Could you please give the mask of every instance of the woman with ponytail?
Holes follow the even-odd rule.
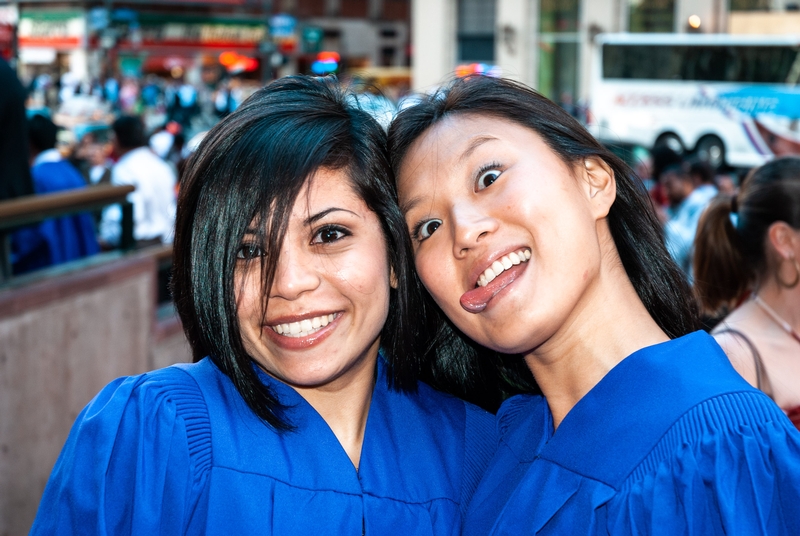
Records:
[[[712,332],[739,373],[749,382],[769,395],[789,415],[796,427],[800,427],[800,158],[788,157],[775,160],[757,169],[746,178],[737,197],[721,198],[712,204],[702,218],[697,233],[694,258],[695,274],[695,288],[703,310],[712,317],[731,311]]]

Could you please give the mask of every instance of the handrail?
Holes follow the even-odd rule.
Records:
[[[134,186],[97,185],[89,187],[70,190],[59,192],[26,196],[0,202],[0,229],[8,229],[42,221],[43,219],[98,209],[108,205],[117,204],[125,201],[128,194],[135,190]]]
[[[133,206],[127,199],[127,195],[135,190],[134,186],[97,185],[60,192],[25,196],[0,202],[0,283],[11,277],[11,251],[10,236],[13,229],[40,222],[49,218],[71,215],[76,213],[99,210],[109,205],[119,204],[122,209],[121,233],[120,248],[124,250],[133,248],[135,244],[133,236]]]

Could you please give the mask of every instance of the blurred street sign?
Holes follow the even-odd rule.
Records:
[[[92,8],[88,14],[88,28],[95,31],[104,29],[108,27],[110,21],[110,17],[108,9],[100,7],[98,8]]]
[[[303,49],[306,53],[316,53],[320,51],[324,32],[322,28],[311,26],[303,27],[302,33]]]
[[[283,14],[279,14],[270,17],[269,22],[271,36],[276,39],[288,38],[294,36],[294,34],[297,22],[295,18],[289,15]]]

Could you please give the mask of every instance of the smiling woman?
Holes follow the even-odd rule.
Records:
[[[693,330],[697,322],[688,285],[667,252],[657,219],[644,189],[630,169],[597,142],[561,108],[526,87],[504,80],[479,77],[458,80],[446,89],[401,112],[389,130],[389,143],[401,207],[413,242],[417,272],[435,305],[418,318],[438,344],[437,359],[450,383],[470,381],[471,371],[488,359],[506,379],[508,363],[525,363],[542,393],[510,397],[497,414],[500,445],[470,505],[463,534],[796,534],[800,533],[800,436],[777,406],[738,375],[711,336]]]
[[[106,387],[79,415],[46,488],[32,534],[459,534],[465,507],[497,443],[492,417],[481,409],[418,382],[424,365],[425,348],[409,319],[422,309],[413,272],[411,247],[396,199],[383,129],[332,80],[290,76],[264,87],[208,133],[190,161],[180,192],[174,248],[173,295],[197,362],[118,380]]]

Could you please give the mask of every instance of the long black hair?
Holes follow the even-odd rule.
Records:
[[[388,362],[390,387],[405,390],[415,390],[420,364],[419,338],[409,320],[413,311],[419,310],[419,286],[413,274],[411,246],[397,201],[386,145],[386,133],[335,80],[296,76],[280,79],[255,92],[239,108],[211,129],[187,164],[179,194],[174,245],[172,288],[174,301],[196,361],[208,355],[231,380],[254,414],[276,429],[291,429],[282,405],[271,390],[259,380],[252,359],[244,348],[237,318],[234,279],[237,253],[245,232],[255,221],[264,253],[260,258],[264,293],[269,293],[285,231],[296,197],[314,172],[321,168],[345,171],[358,195],[379,218],[387,245],[386,254],[402,293],[391,289],[388,319],[381,333],[381,347]]]
[[[397,173],[411,145],[430,128],[443,118],[458,114],[478,114],[503,119],[531,129],[568,165],[572,166],[592,157],[602,159],[613,170],[617,189],[617,197],[608,214],[609,228],[627,274],[649,313],[668,336],[675,339],[698,328],[696,307],[689,284],[678,266],[673,262],[664,244],[663,231],[643,184],[626,164],[598,142],[572,117],[559,106],[524,85],[508,80],[478,76],[459,79],[398,114],[389,131],[389,146],[393,169]],[[426,319],[431,350],[439,364],[440,377],[434,384],[444,383],[450,391],[466,384],[470,390],[485,378],[504,393],[537,389],[532,377],[523,370],[520,359],[512,360],[477,345],[457,329],[429,298],[425,310],[433,317]]]

